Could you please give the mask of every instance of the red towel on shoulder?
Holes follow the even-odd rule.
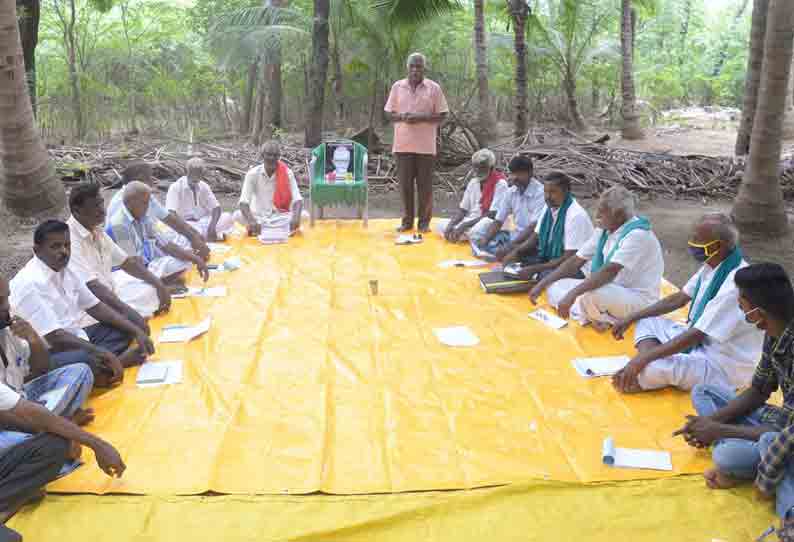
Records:
[[[292,195],[290,185],[288,168],[285,163],[279,160],[276,166],[276,184],[273,199],[273,204],[276,209],[281,212],[289,212],[291,207],[292,199]]]
[[[489,175],[485,182],[484,186],[482,187],[480,204],[481,210],[483,216],[487,215],[490,211],[495,193],[495,187],[499,181],[505,179],[504,173],[494,169]]]

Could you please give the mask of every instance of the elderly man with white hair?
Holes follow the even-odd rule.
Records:
[[[575,256],[568,259],[552,273],[541,280],[530,292],[531,302],[536,303],[539,296],[546,290],[549,303],[556,308],[562,318],[572,316],[582,324],[592,323],[596,328],[602,331],[629,315],[647,307],[659,299],[664,263],[661,247],[646,218],[636,216],[634,196],[627,190],[619,185],[605,191],[600,198],[596,215],[599,225],[595,232]],[[585,273],[585,279],[573,279],[581,271]]]
[[[245,176],[239,201],[239,210],[234,213],[234,220],[246,226],[249,237],[272,233],[288,235],[299,229],[302,216],[302,199],[295,176],[291,169],[281,160],[281,147],[276,141],[268,141],[262,147],[263,163],[250,169]]]
[[[472,177],[465,190],[457,214],[450,219],[436,221],[436,231],[448,241],[453,243],[469,240],[469,231],[475,231],[480,224],[487,225],[487,221],[481,220],[485,218],[494,219],[504,196],[508,189],[508,184],[504,174],[495,168],[496,159],[494,153],[488,149],[481,149],[473,154],[471,161],[472,167]]]
[[[615,324],[612,335],[621,340],[629,326],[636,322],[635,343],[638,353],[625,368],[614,377],[613,384],[619,392],[630,393],[672,386],[684,390],[690,390],[699,384],[735,389],[746,387],[751,381],[757,362],[761,356],[764,334],[753,325],[747,323],[738,302],[738,290],[734,280],[735,273],[748,265],[738,245],[738,235],[730,217],[722,213],[712,213],[704,216],[696,222],[688,244],[689,253],[702,266],[681,290],[640,311],[630,314]],[[687,324],[683,324],[661,317],[689,304]]]
[[[167,284],[178,284],[183,282],[184,274],[192,265],[196,265],[204,280],[208,280],[208,268],[203,258],[194,251],[188,250],[163,237],[148,218],[147,213],[151,196],[151,187],[139,181],[133,181],[126,186],[123,198],[123,204],[107,219],[106,232],[115,243],[129,255],[135,255],[142,258],[149,271]]]
[[[176,213],[200,233],[207,241],[221,241],[233,230],[234,220],[230,213],[224,213],[210,186],[202,180],[205,170],[205,162],[200,158],[191,158],[186,165],[186,176],[181,177],[169,187],[166,199],[166,208]]]

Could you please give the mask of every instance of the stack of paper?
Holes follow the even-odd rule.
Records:
[[[232,247],[221,243],[209,242],[207,244],[209,249],[211,253],[222,254],[230,251]]]
[[[462,267],[469,268],[484,267],[489,265],[488,263],[480,260],[456,260],[446,260],[439,263],[437,267],[443,268]]]
[[[578,373],[585,378],[591,378],[609,376],[616,374],[626,366],[631,359],[627,356],[622,356],[578,358],[572,360],[572,364]]]
[[[263,229],[258,238],[261,243],[266,245],[275,244],[282,244],[287,242],[290,234],[288,229]]]
[[[401,234],[396,238],[395,244],[400,245],[405,245],[418,244],[423,242],[422,234]]]
[[[146,363],[139,368],[138,374],[136,380],[136,384],[141,388],[161,386],[182,383],[183,365],[182,360],[174,360],[172,361],[151,361]]]
[[[172,298],[200,297],[225,297],[227,294],[227,290],[226,286],[218,286],[216,287],[188,287],[187,291],[182,293],[174,294],[173,293]]]
[[[209,330],[211,322],[211,318],[207,317],[204,321],[192,326],[188,325],[177,325],[165,326],[161,333],[159,343],[170,343],[187,342],[205,333]]]
[[[479,344],[479,339],[468,327],[462,326],[455,326],[457,327],[439,328],[434,329],[434,332],[440,342],[445,345],[456,347],[470,347]]]
[[[665,451],[644,450],[640,449],[616,448],[612,437],[608,437],[603,441],[602,456],[603,463],[612,467],[642,469],[669,471],[673,470],[672,462],[670,453]]]
[[[554,329],[560,329],[566,326],[569,322],[543,309],[538,309],[529,314],[529,317],[541,322]]]

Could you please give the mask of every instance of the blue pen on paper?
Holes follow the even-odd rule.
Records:
[[[175,324],[173,325],[167,325],[163,327],[164,331],[166,329],[182,329],[187,328],[192,326],[181,324]]]

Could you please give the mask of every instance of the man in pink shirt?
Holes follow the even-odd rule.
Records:
[[[428,232],[432,214],[432,180],[436,151],[436,137],[438,125],[442,122],[448,111],[447,103],[441,87],[434,81],[424,78],[425,58],[421,53],[412,53],[407,60],[408,78],[394,83],[384,110],[389,113],[395,125],[394,132],[393,152],[397,160],[397,174],[400,185],[404,211],[401,225],[398,231],[407,231],[413,229],[415,214],[414,191],[414,181],[418,195],[418,227],[420,232]]]

